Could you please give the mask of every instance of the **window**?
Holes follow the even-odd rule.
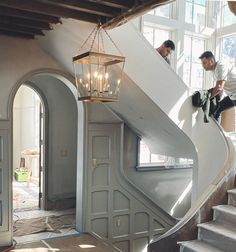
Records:
[[[225,1],[221,4],[223,5],[222,8],[222,26],[225,26],[230,25],[236,23],[236,16],[230,11],[227,1]]]
[[[154,48],[156,48],[160,46],[163,42],[164,41],[170,38],[170,32],[166,30],[160,29],[150,25],[149,23],[148,26],[146,22],[144,22],[143,34],[145,37]]]
[[[225,60],[231,63],[232,64],[236,65],[236,33],[235,35],[223,38],[222,41],[222,60]]]
[[[197,25],[205,26],[206,22],[206,0],[187,0],[186,3],[185,22]]]
[[[154,48],[156,48],[160,46],[164,41],[169,39],[170,37],[170,32],[162,29],[157,29],[157,27],[154,31]]]
[[[217,28],[218,28],[234,24],[236,23],[236,17],[230,10],[227,1],[215,1],[214,10],[214,19],[217,20]]]
[[[144,25],[143,30],[143,34],[145,38],[146,38],[151,45],[154,45],[154,31],[153,27],[151,27]]]
[[[139,155],[138,166],[141,167],[146,167],[148,166],[153,167],[153,166],[165,168],[187,168],[192,167],[193,161],[192,159],[184,158],[177,158],[169,156],[156,154],[151,153],[147,145],[141,140],[139,142]]]
[[[168,5],[164,5],[159,7],[155,9],[155,15],[158,16],[169,18],[170,18],[171,7],[170,4],[166,4]]]
[[[189,87],[192,92],[196,90],[202,89],[203,85],[204,72],[201,63],[199,59],[199,57],[204,51],[205,45],[204,39],[197,38],[185,35],[184,40],[184,62],[183,79],[184,81]]]
[[[147,13],[152,15],[159,16],[169,18],[171,17],[171,6],[172,5],[169,4],[165,5],[158,7],[154,9]]]
[[[205,88],[205,82],[207,85],[210,81],[210,74],[202,69],[201,62],[198,58],[205,50],[213,51],[217,59],[224,59],[228,60],[232,63],[235,63],[236,59],[236,50],[235,46],[236,34],[236,17],[229,9],[227,0],[214,0],[210,1],[204,0],[176,0],[175,4],[164,5],[152,10],[151,13],[156,16],[145,15],[143,19],[143,27],[144,35],[154,48],[156,48],[160,46],[162,42],[168,39],[172,39],[176,45],[175,53],[171,54],[172,62],[171,66],[178,72],[180,76],[189,87],[190,89],[190,93],[195,90]],[[176,17],[174,20],[172,13],[176,11]],[[196,27],[193,25],[199,25],[205,27]],[[180,14],[185,10],[185,15]]]
[[[167,157],[162,155],[152,154],[149,149],[147,145],[142,141],[140,141],[139,144],[139,155],[140,153],[139,161],[139,165],[144,165],[159,164],[163,164],[167,161]]]

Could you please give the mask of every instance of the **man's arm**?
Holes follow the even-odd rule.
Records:
[[[214,88],[213,87],[213,91],[212,96],[220,95],[222,92],[224,87],[225,81],[226,80],[220,80],[216,81],[216,84]]]

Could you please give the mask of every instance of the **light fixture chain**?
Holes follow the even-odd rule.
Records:
[[[92,51],[95,40],[99,31],[99,27],[97,26],[95,27],[96,29],[93,39],[91,46],[89,51]],[[98,48],[98,50],[99,50],[99,49]]]
[[[120,50],[111,37],[105,29],[103,29],[108,37],[111,41],[112,43],[120,54],[123,56],[122,52]]]
[[[89,34],[87,38],[81,46],[78,51],[79,53],[81,50],[90,38],[94,32],[95,32],[95,38],[96,36],[96,32],[95,31],[97,28],[97,27],[96,25],[90,34]],[[90,49],[90,51],[92,47],[94,42],[94,38],[93,41],[92,45]]]
[[[105,53],[104,39],[103,38],[102,31],[101,34],[101,45],[103,53]]]

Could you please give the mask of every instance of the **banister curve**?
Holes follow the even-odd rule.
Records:
[[[227,190],[232,189],[235,185],[235,172],[236,160],[235,149],[232,142],[230,138],[226,136],[223,130],[220,125],[216,123],[226,143],[228,156],[226,161],[223,167],[217,175],[212,181],[206,189],[181,220],[171,229],[161,236],[151,242],[148,247],[148,252],[175,252],[179,251],[178,245],[178,241],[192,240],[197,238],[197,224],[199,223],[208,221],[212,219],[212,213],[211,209],[214,205],[226,203],[227,198],[226,195]]]

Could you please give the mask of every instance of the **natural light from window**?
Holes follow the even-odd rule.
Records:
[[[155,16],[159,16],[163,17],[170,18],[171,14],[171,4],[167,4],[167,5],[160,6],[160,7],[150,11],[149,13],[148,11],[148,14],[155,15]]]
[[[141,166],[160,166],[163,168],[189,168],[192,166],[193,162],[193,160],[192,159],[184,158],[177,158],[170,156],[163,155],[151,153],[151,152],[148,147],[144,142],[145,141],[140,140],[139,143],[139,156],[138,165]]]
[[[227,1],[221,1],[223,2],[222,5],[223,3],[222,10],[222,26],[227,26],[233,24],[235,24],[236,22],[236,16],[232,14],[232,13],[229,8],[228,5]]]
[[[234,36],[229,36],[222,39],[222,59],[225,61],[227,61],[232,64],[236,65],[236,35],[232,35]]]
[[[186,3],[185,22],[188,23],[198,25],[205,26],[206,22],[206,0],[187,0]]]
[[[232,64],[236,65],[236,16],[230,11],[227,0],[216,0],[212,1],[202,0],[176,0],[174,4],[158,7],[142,17],[142,30],[144,35],[151,45],[155,48],[159,47],[165,40],[170,39],[176,44],[176,50],[171,55],[171,66],[182,79],[189,88],[188,92],[190,96],[195,90],[206,89],[213,87],[213,81],[210,73],[205,71],[202,67],[199,57],[206,50],[212,51],[217,60],[226,61]]]
[[[205,48],[205,44],[204,39],[202,39],[185,35],[184,40],[184,49],[185,47],[184,54],[184,64],[183,79],[185,83],[189,86],[191,92],[201,89],[203,85],[204,72],[201,63],[199,59],[200,54],[201,55]]]
[[[145,22],[144,21],[143,34],[145,37],[154,48],[156,48],[160,46],[163,42],[164,41],[170,38],[170,32],[166,30],[162,29],[156,28]]]

